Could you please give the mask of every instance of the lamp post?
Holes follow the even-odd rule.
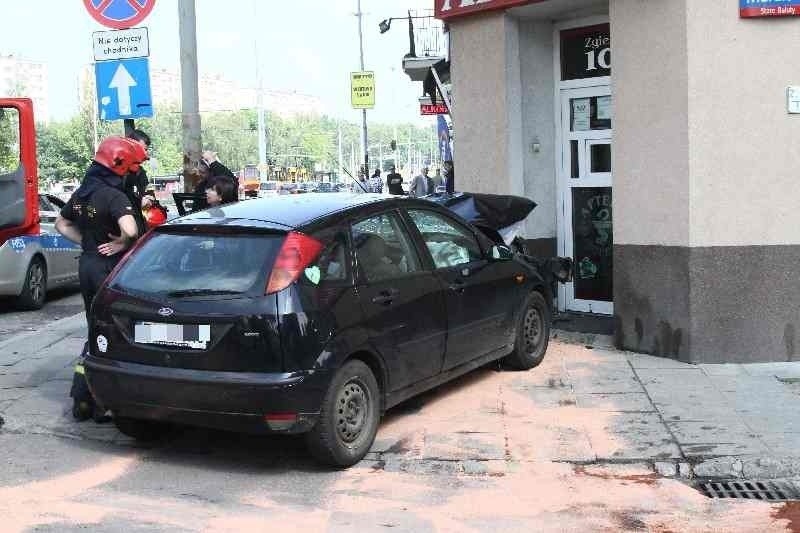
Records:
[[[367,122],[367,114],[366,109],[362,109],[362,124],[361,141],[364,158],[364,170],[367,175],[369,174],[369,163]],[[363,34],[363,26],[362,22],[363,18],[363,14],[361,10],[361,0],[358,0],[357,4],[358,8],[357,14],[359,26],[360,67],[362,72],[365,70],[364,57]]]

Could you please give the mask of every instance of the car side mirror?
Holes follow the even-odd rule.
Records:
[[[514,256],[514,252],[507,246],[503,245],[496,245],[491,248],[490,256],[493,261],[508,261],[512,260]]]

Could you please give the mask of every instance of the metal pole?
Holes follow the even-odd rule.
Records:
[[[182,123],[184,162],[184,189],[187,193],[193,190],[196,183],[192,183],[192,177],[196,176],[196,172],[201,156],[201,122],[199,110],[198,70],[196,29],[195,0],[179,0],[179,27],[182,99]]]
[[[362,129],[361,136],[362,148],[364,156],[364,166],[365,172],[369,173],[369,159],[368,146],[367,117],[366,109],[362,109]],[[363,34],[362,24],[363,18],[363,14],[361,10],[361,0],[357,0],[358,11],[357,14],[359,26],[360,67],[363,72],[365,68],[364,57]]]
[[[344,164],[343,160],[342,139],[342,135],[341,122],[338,125],[338,153],[339,167],[337,173],[337,181],[341,181],[341,176],[343,173]]]
[[[263,81],[260,64],[259,43],[259,38],[260,32],[256,31],[254,35],[256,63],[256,72],[258,83],[257,105],[258,111],[258,139],[259,165],[262,169],[266,164],[267,160],[266,155],[266,133],[265,112],[263,104]],[[254,21],[257,26],[258,23],[258,12],[257,10],[258,2],[254,0]]]

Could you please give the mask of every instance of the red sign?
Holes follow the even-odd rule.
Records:
[[[85,7],[89,13],[96,21],[105,26],[116,29],[126,29],[135,26],[145,19],[151,12],[155,4],[155,0],[83,0]]]
[[[533,3],[541,2],[546,0],[435,0],[435,17],[444,20],[480,12],[506,8],[510,8]]]
[[[442,103],[443,104],[420,104],[420,109],[421,115],[437,115],[448,114],[448,110],[446,105]]]

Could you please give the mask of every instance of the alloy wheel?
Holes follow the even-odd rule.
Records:
[[[35,262],[31,266],[29,285],[29,291],[31,298],[34,302],[38,302],[42,300],[44,289],[44,271],[43,267],[39,262]]]

